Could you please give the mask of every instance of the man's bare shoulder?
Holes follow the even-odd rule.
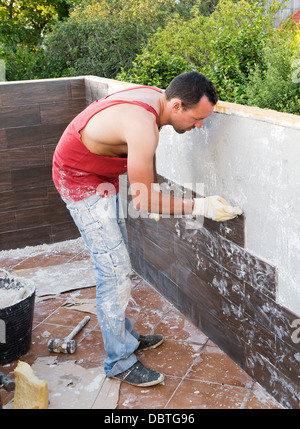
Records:
[[[147,141],[156,148],[158,140],[158,128],[155,115],[151,112],[142,107],[133,104],[123,103],[108,108],[98,113],[92,117],[85,127],[80,133],[83,142],[90,151],[98,154],[125,153],[130,148]],[[116,149],[109,149],[108,146],[114,146]]]
[[[134,136],[137,135],[141,138],[146,139],[151,136],[157,138],[159,134],[158,131],[157,117],[151,112],[138,106],[131,106],[126,112],[124,116],[124,129],[126,133],[127,139],[131,138],[134,139]]]
[[[106,139],[110,136],[119,136],[124,138],[129,131],[136,132],[140,129],[144,129],[146,131],[154,131],[158,128],[156,115],[152,112],[138,105],[126,103],[111,106],[93,116],[85,127],[86,132],[94,135],[95,139],[97,135],[101,141],[102,137]]]
[[[145,103],[154,107],[154,108],[158,107],[158,103],[162,96],[164,92],[157,89],[153,89],[153,87],[141,87],[133,89],[112,94],[105,99],[109,101],[112,100],[135,101]]]

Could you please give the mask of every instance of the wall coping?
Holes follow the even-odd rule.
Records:
[[[219,113],[238,116],[259,120],[286,127],[300,129],[300,115],[296,115],[277,111],[269,109],[264,109],[254,106],[250,106],[232,103],[222,101],[218,101],[217,105],[215,107],[214,111]]]
[[[250,106],[227,102],[219,100],[214,110],[217,113],[237,116],[254,119],[286,127],[300,129],[300,115],[298,115],[276,111],[271,109],[265,109],[254,106]],[[82,76],[67,77],[43,79],[18,81],[14,81],[0,82],[0,85],[20,84],[24,84],[47,81],[80,79],[96,81],[112,85],[112,88],[117,90],[122,87],[126,88],[137,84],[130,83],[123,81],[90,75]]]

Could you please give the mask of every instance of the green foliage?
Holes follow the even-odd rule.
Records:
[[[55,69],[58,76],[81,75],[92,74],[105,77],[114,78],[122,67],[127,70],[131,67],[133,59],[141,52],[141,46],[145,46],[150,34],[154,33],[158,27],[166,24],[176,9],[176,3],[172,0],[133,0],[129,1],[121,0],[86,1],[71,13],[69,18],[63,22],[57,23],[52,32],[48,34],[45,43],[47,56],[51,57],[50,71]],[[185,17],[188,12],[200,0],[186,0],[182,13]]]
[[[248,105],[254,105],[263,108],[267,108],[289,113],[300,114],[300,87],[298,73],[299,75],[300,41],[300,27],[298,24],[298,32],[296,25],[288,25],[275,32],[272,39],[268,40],[264,48],[263,53],[265,65],[263,69],[260,68],[255,64],[253,71],[250,76],[245,91],[245,96]]]
[[[287,1],[267,0],[188,0],[182,1],[166,0],[0,0],[0,58],[5,60],[7,80],[17,80],[82,75],[96,75],[165,88],[176,75],[189,70],[198,70],[207,75],[214,83],[222,100],[274,109],[299,114],[299,81],[292,78],[295,73],[295,61],[300,61],[300,28],[287,24],[277,29],[274,23],[275,13]]]
[[[122,71],[117,75],[116,79],[139,84],[146,85],[150,85],[162,88],[166,88],[172,79],[178,75],[187,71],[192,70],[188,67],[188,63],[182,58],[175,55],[166,54],[158,56],[145,50],[142,55],[137,55],[136,59],[132,64],[133,66],[128,73],[122,67]]]
[[[17,45],[36,47],[41,39],[41,33],[46,27],[50,28],[57,19],[61,19],[68,15],[71,4],[71,0],[0,0],[0,33],[1,41],[10,47],[14,47]]]
[[[208,20],[206,31],[211,31],[210,48],[210,60],[203,68],[203,72],[207,74],[217,86],[220,98],[227,101],[241,103],[245,103],[245,97],[244,92],[251,70],[255,66],[260,70],[264,68],[264,61],[263,48],[266,42],[276,30],[274,23],[276,17],[275,12],[279,9],[280,3],[274,0],[267,15],[264,6],[242,0],[238,3],[234,3],[230,0],[222,0],[219,4],[215,11]]]
[[[166,80],[178,71],[197,70],[207,75],[216,85],[221,100],[243,104],[252,103],[261,107],[272,108],[292,113],[299,113],[299,83],[293,82],[291,77],[293,60],[300,58],[299,45],[295,42],[298,32],[289,25],[282,26],[279,30],[274,24],[276,17],[276,12],[283,6],[281,2],[274,0],[268,4],[268,13],[265,12],[265,1],[260,3],[243,0],[238,1],[228,0],[220,0],[212,13],[205,16],[199,11],[201,7],[194,7],[190,12],[189,17],[183,17],[178,14],[174,14],[165,27],[157,30],[149,39],[147,45],[140,54],[136,56],[132,67],[128,70],[124,67],[118,77],[124,80],[156,85],[160,82],[159,75],[165,73],[167,79],[162,81],[166,86]],[[171,59],[175,59],[179,67],[173,67]]]
[[[30,79],[34,76],[43,78],[48,70],[48,77],[54,77],[93,74],[106,77],[115,77],[122,67],[129,69],[136,54],[140,53],[141,47],[146,45],[149,35],[154,33],[159,26],[163,27],[177,10],[183,17],[187,17],[192,7],[198,7],[203,0],[187,0],[183,2],[176,2],[172,0],[75,0],[28,0],[6,0],[7,5],[1,9],[6,18],[3,22],[2,33],[7,32],[5,61],[9,62],[7,69],[7,79],[12,80],[19,78]],[[8,5],[11,1],[13,6],[13,13],[9,12]]]
[[[6,64],[6,76],[7,80],[15,80],[32,79],[44,77],[50,77],[46,72],[44,62],[44,51],[41,45],[43,41],[43,34],[47,29],[50,30],[56,21],[67,16],[69,11],[78,0],[73,1],[69,0],[0,0],[0,38],[2,46],[0,53],[0,59],[4,60]]]
[[[50,71],[55,70],[58,76],[85,75],[92,74],[105,77],[113,77],[120,70],[120,64],[130,65],[134,55],[139,49],[140,44],[141,22],[137,23],[126,18],[122,18],[116,14],[111,14],[107,16],[96,13],[94,13],[89,16],[90,10],[86,10],[82,13],[76,12],[67,20],[62,23],[58,23],[51,33],[48,36],[45,42],[47,57],[52,59],[48,66]]]
[[[199,51],[198,40],[193,27],[195,20],[191,19],[187,19],[176,13],[164,28],[161,27],[149,38],[147,46],[143,49],[142,53],[137,55],[133,63],[132,68],[126,70],[126,67],[122,67],[122,73],[117,75],[117,79],[143,84],[158,86],[159,76],[161,74],[165,77],[161,80],[163,83],[162,87],[166,87],[172,78],[181,73],[190,70],[195,70]],[[195,7],[190,13],[189,18],[198,13]],[[205,18],[201,15],[198,15],[200,20]],[[165,76],[171,78],[167,83]]]
[[[232,101],[237,101],[239,97],[243,92],[243,85],[249,72],[249,68],[255,63],[261,61],[260,54],[260,47],[263,42],[261,20],[256,19],[258,10],[250,5],[246,5],[244,1],[236,5],[229,1],[225,1],[220,3],[216,10],[207,24],[207,30],[216,29],[213,33],[212,37],[209,42],[210,48],[209,63],[204,66],[203,71],[206,72],[218,88],[220,98]],[[255,33],[252,28],[256,28]]]
[[[217,88],[221,99],[234,102],[242,102],[244,98],[244,88],[251,70],[256,64],[260,69],[264,64],[262,49],[267,38],[275,30],[273,26],[274,13],[266,14],[264,7],[243,0],[236,2],[229,0],[220,0],[213,13],[206,17],[199,13],[197,8],[193,9],[190,19],[184,19],[178,15],[174,16],[164,28],[157,31],[149,40],[145,50],[157,56],[174,55],[186,60],[190,68],[197,69],[203,72],[213,81]],[[273,6],[278,6],[276,1]]]
[[[6,68],[6,80],[26,80],[46,78],[56,77],[49,75],[48,70],[41,65],[44,63],[44,49],[36,49],[20,46],[22,47],[18,46],[14,49],[8,50],[6,49],[3,58],[5,58]]]

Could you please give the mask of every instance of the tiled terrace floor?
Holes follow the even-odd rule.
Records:
[[[152,287],[136,275],[132,279],[133,285],[132,296],[128,309],[128,316],[134,319],[136,330],[143,334],[150,333],[162,333],[165,337],[165,341],[159,348],[138,353],[139,359],[145,364],[165,374],[164,384],[146,388],[138,388],[122,382],[120,389],[118,409],[269,409],[283,408],[268,393],[242,370],[207,337],[192,324]],[[47,347],[48,338],[44,338],[43,333],[50,332],[52,336],[61,338],[67,335],[83,317],[83,313],[64,306],[65,301],[71,296],[84,299],[95,298],[95,287],[88,287],[59,294],[57,297],[35,303],[34,319],[32,337],[32,345],[28,353],[20,359],[31,364],[39,357],[50,356]],[[50,251],[42,247],[40,252],[31,252],[30,248],[21,252],[0,252],[0,267],[7,269],[11,273],[23,269],[40,269],[52,267],[53,273],[63,265],[66,274],[71,262],[86,260],[88,256],[85,250],[72,246],[51,245]],[[76,336],[78,346],[75,355],[59,355],[60,360],[75,360],[86,369],[102,365],[105,355],[102,338],[95,314],[90,314],[91,318],[90,323]],[[0,369],[13,378],[13,371],[18,362],[14,361]],[[12,394],[0,389],[3,404],[7,404],[14,397]]]

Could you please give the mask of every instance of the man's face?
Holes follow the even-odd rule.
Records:
[[[204,95],[200,100],[197,105],[187,110],[183,109],[180,101],[174,104],[174,108],[172,112],[171,124],[177,133],[182,134],[195,128],[200,129],[203,123],[203,120],[212,114],[214,109],[214,105],[208,100],[207,96]]]

